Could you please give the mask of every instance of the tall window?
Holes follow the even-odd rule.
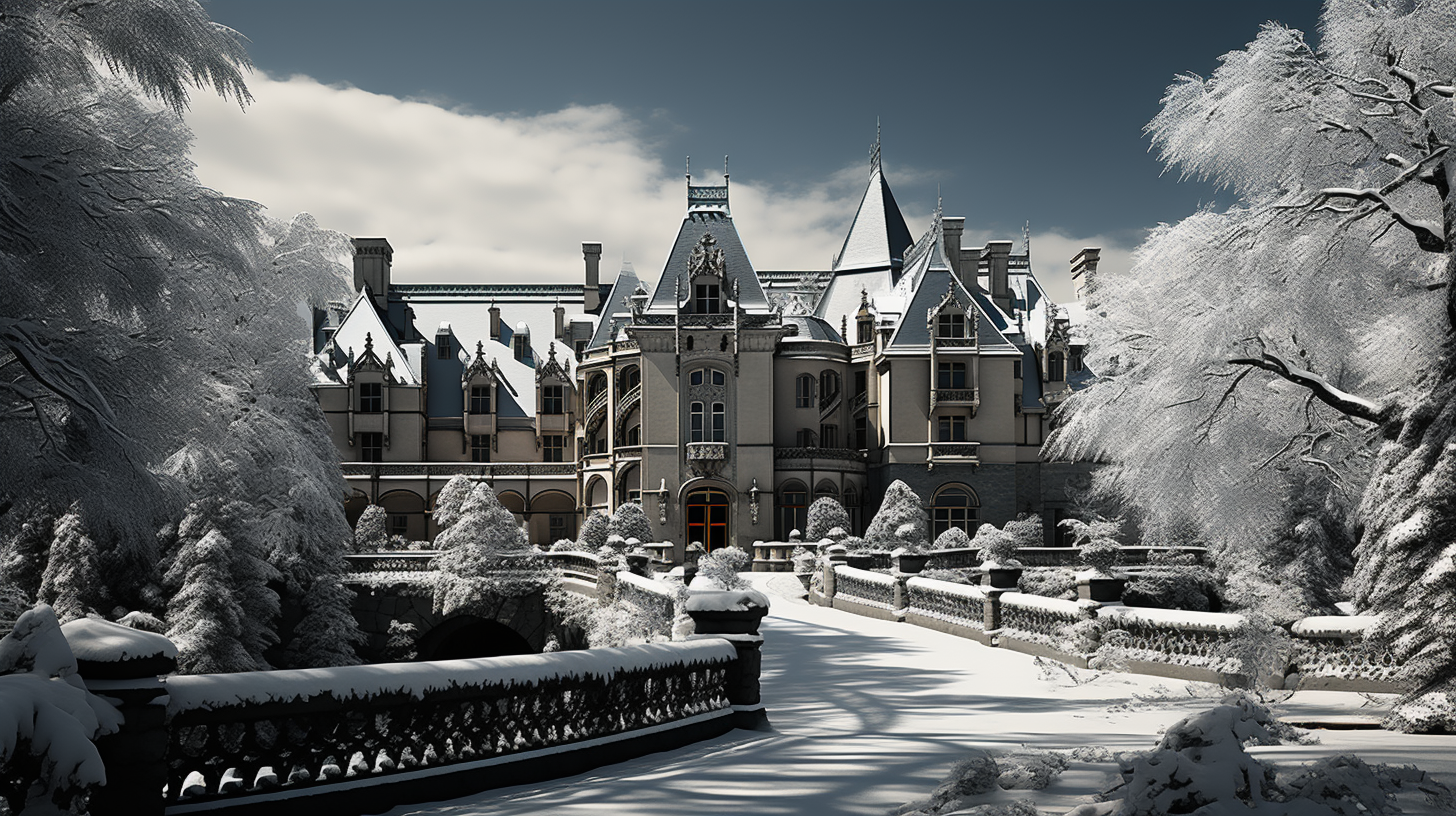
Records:
[[[625,438],[625,446],[639,446],[641,443],[641,425],[634,425],[628,429]]]
[[[389,514],[388,518],[391,536],[406,536],[408,532],[408,515],[404,514]]]
[[[966,489],[956,486],[948,486],[939,491],[934,497],[931,511],[932,523],[932,537],[937,537],[951,527],[955,527],[973,535],[977,517],[977,503],[973,495]]]
[[[368,432],[357,434],[360,451],[360,461],[367,462],[382,462],[383,434],[379,432]]]
[[[796,380],[796,398],[795,407],[800,408],[813,408],[814,400],[816,384],[814,378],[808,374],[802,374]]]
[[[622,389],[624,393],[639,385],[641,380],[641,373],[638,367],[634,366],[627,369],[622,376]]]
[[[542,414],[558,415],[564,413],[564,387],[560,385],[544,385],[542,389]]]
[[[555,542],[569,537],[567,516],[559,514],[551,514],[548,518],[548,536],[551,541]]]
[[[854,395],[858,396],[867,392],[867,372],[861,370],[854,372]]]
[[[720,305],[720,288],[718,284],[696,284],[694,288],[694,295],[693,312],[699,314],[717,314],[721,312]]]
[[[543,461],[548,462],[560,462],[564,461],[564,453],[565,449],[564,440],[564,436],[558,435],[545,435],[543,438]]]
[[[1064,357],[1063,352],[1051,352],[1048,356],[1048,381],[1052,382],[1065,381],[1065,372]]]
[[[936,387],[940,389],[961,389],[966,387],[966,364],[962,362],[942,362],[937,362],[937,382]]]
[[[512,341],[513,355],[516,360],[523,360],[527,358],[529,349],[529,335],[522,333],[516,333],[513,337]]]
[[[597,374],[592,376],[586,388],[586,400],[589,402],[596,399],[606,388],[607,381],[605,376],[601,374]]]
[[[447,334],[436,335],[437,358],[442,360],[449,359],[453,356],[453,345],[451,336]]]
[[[477,462],[490,462],[490,435],[471,435],[471,449],[472,461]]]
[[[1082,372],[1084,367],[1083,356],[1083,349],[1080,347],[1074,347],[1069,350],[1069,368],[1071,372],[1076,373]]]
[[[857,344],[865,344],[873,341],[874,322],[872,317],[862,317],[857,320]]]
[[[712,405],[712,414],[711,418],[712,424],[711,441],[716,442],[724,442],[726,430],[726,418],[725,403],[721,402],[714,402]]]
[[[690,405],[690,442],[700,442],[704,441],[704,403],[700,402],[692,402]]]
[[[787,541],[791,530],[804,531],[806,524],[808,493],[802,484],[795,482],[782,491],[779,498],[778,513],[779,530],[778,535],[780,541]]]
[[[966,417],[962,414],[952,416],[943,416],[938,418],[938,442],[957,442],[966,441]]]
[[[837,426],[830,424],[822,424],[820,427],[820,443],[823,448],[838,448]]]
[[[940,338],[964,338],[966,329],[965,318],[964,314],[943,312],[937,316],[937,325],[936,336]]]
[[[857,450],[867,450],[869,446],[868,422],[866,416],[859,416],[854,419],[854,445]]]
[[[359,383],[359,413],[382,413],[382,383],[367,383]]]
[[[1023,379],[1023,364],[1021,359],[1015,359],[1013,362],[1013,377],[1016,379]]]
[[[796,447],[817,447],[817,438],[814,431],[808,428],[803,428],[798,431],[796,435]]]
[[[839,386],[840,380],[837,372],[826,370],[821,373],[820,380],[820,389],[821,399],[827,402],[839,393]]]
[[[489,414],[491,411],[491,395],[489,386],[470,386],[470,413],[475,414]]]

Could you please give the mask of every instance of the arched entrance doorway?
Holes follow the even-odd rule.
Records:
[[[709,552],[721,547],[725,547],[730,543],[729,516],[729,499],[724,491],[708,488],[701,488],[689,492],[686,498],[687,542],[701,542]]]
[[[530,654],[534,652],[529,643],[517,632],[498,621],[485,619],[472,615],[461,615],[442,622],[421,637],[417,646],[417,659],[426,661],[477,658],[519,654]]]

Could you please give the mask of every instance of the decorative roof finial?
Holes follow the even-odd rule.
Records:
[[[861,307],[864,308],[868,306],[867,289],[862,286],[861,295]]]
[[[724,180],[726,185],[729,178],[729,173],[728,164],[729,156],[725,153],[724,162]]]
[[[690,155],[685,157],[685,175],[688,182],[690,185],[691,181]]]
[[[934,217],[934,226],[938,234],[942,228],[943,212],[943,202],[941,192],[941,187],[937,183],[937,206]]]
[[[848,336],[847,327],[847,315],[841,314],[841,338],[846,340]]]
[[[870,152],[870,173],[872,175],[881,168],[881,135],[880,120],[877,116],[876,125],[876,139]]]
[[[373,353],[372,333],[367,332],[365,340],[365,354],[368,355]]]
[[[1028,268],[1030,268],[1030,234],[1029,219],[1025,223],[1023,231],[1023,236],[1025,253],[1027,256]]]
[[[483,341],[478,340],[476,354],[478,358],[483,357]]]

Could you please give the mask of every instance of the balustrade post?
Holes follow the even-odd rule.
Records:
[[[760,622],[768,611],[768,607],[752,606],[741,609],[699,609],[689,600],[688,613],[694,621],[695,629],[693,639],[722,638],[731,642],[736,651],[736,658],[727,670],[725,681],[725,693],[733,709],[735,727],[750,730],[771,730],[762,698],[760,682],[763,638],[759,633]]]
[[[90,798],[89,811],[94,816],[160,816],[164,811],[163,789],[167,783],[166,754],[169,736],[166,719],[166,674],[176,671],[176,646],[164,636],[97,619],[77,619],[62,628],[77,658],[78,672],[91,692],[112,699],[125,719],[118,732],[99,737],[95,743],[106,770],[107,784],[96,789]]]
[[[983,628],[988,635],[1000,629],[1002,620],[1001,603],[1001,595],[1013,590],[992,588],[985,588],[986,599],[983,605]],[[996,645],[993,641],[990,645]]]
[[[825,549],[826,556],[823,562],[823,577],[824,597],[830,606],[836,593],[836,584],[835,567],[842,564],[847,564],[847,549],[841,544],[833,544]]]

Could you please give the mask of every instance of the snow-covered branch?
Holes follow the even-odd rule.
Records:
[[[1335,386],[1324,378],[1278,355],[1265,351],[1257,358],[1237,358],[1228,360],[1229,364],[1249,366],[1269,371],[1290,382],[1310,390],[1313,395],[1329,406],[1347,415],[1381,425],[1388,420],[1392,412],[1392,406],[1384,405],[1345,391]]]

